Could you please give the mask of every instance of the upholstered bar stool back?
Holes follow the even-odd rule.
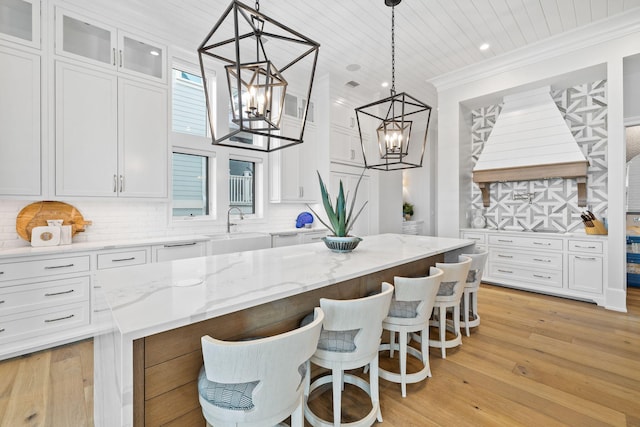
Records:
[[[341,422],[341,394],[345,383],[354,385],[368,393],[371,399],[372,409],[364,418],[348,424],[351,426],[370,426],[377,420],[382,421],[379,403],[378,378],[378,348],[380,344],[382,331],[382,321],[387,317],[394,287],[388,283],[382,283],[382,292],[358,299],[342,300],[320,299],[320,305],[325,314],[321,336],[316,351],[310,359],[311,363],[331,370],[331,372],[316,379],[307,388],[307,396],[320,386],[331,383],[333,400],[333,422],[323,420],[311,411],[308,404],[305,408],[305,417],[312,426],[339,426]],[[357,376],[343,373],[347,370],[363,367],[370,364],[369,383]]]
[[[460,304],[469,270],[472,262],[471,258],[460,255],[457,263],[436,263],[436,267],[442,270],[443,274],[439,290],[434,303],[434,315],[431,325],[439,327],[439,340],[429,340],[429,346],[441,348],[442,358],[446,358],[446,348],[451,348],[462,344],[460,328]],[[447,309],[453,310],[451,322],[447,321]],[[447,329],[454,334],[454,338],[446,339],[446,333]]]
[[[394,295],[392,299],[388,315],[383,322],[383,329],[390,331],[390,343],[380,345],[380,351],[389,350],[391,358],[396,349],[399,353],[400,365],[400,374],[379,368],[380,377],[389,381],[400,383],[402,396],[406,398],[406,384],[419,382],[431,376],[429,360],[429,345],[426,339],[422,341],[420,351],[408,345],[408,334],[414,332],[420,332],[423,337],[429,337],[429,320],[432,313],[436,297],[444,272],[436,267],[430,267],[429,276],[416,278],[394,277]],[[417,372],[407,374],[407,353],[422,362],[423,368]],[[399,344],[396,344],[395,339],[396,331],[399,336]]]
[[[323,311],[319,308],[315,308],[313,321],[305,326],[276,336],[246,341],[231,342],[218,340],[205,335],[201,338],[204,363],[198,382],[199,399],[206,422],[216,427],[235,426],[274,426],[291,415],[291,426],[304,427],[304,389],[308,375],[307,362],[316,350],[324,316]]]
[[[465,327],[466,332],[466,336],[470,336],[470,327],[477,327],[480,323],[480,317],[478,313],[478,303],[477,299],[480,283],[482,278],[488,255],[488,251],[480,251],[475,253],[462,255],[472,259],[472,261],[464,289],[462,301],[462,307],[463,319],[461,325]]]

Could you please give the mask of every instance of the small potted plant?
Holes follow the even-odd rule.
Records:
[[[354,208],[358,189],[364,172],[360,177],[354,190],[353,195],[353,199],[349,201],[349,195],[345,195],[342,179],[340,180],[339,191],[336,199],[335,208],[331,201],[331,198],[321,177],[318,171],[322,201],[328,220],[327,222],[321,219],[319,215],[308,205],[309,209],[315,214],[319,221],[329,229],[334,235],[322,238],[328,248],[335,252],[351,252],[358,244],[362,239],[349,234],[355,222],[368,202],[366,200],[354,216]]]
[[[403,212],[405,220],[410,220],[411,216],[414,214],[413,205],[407,202],[404,202],[403,205]]]

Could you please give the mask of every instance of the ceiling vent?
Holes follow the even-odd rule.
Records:
[[[360,85],[358,82],[352,80],[352,81],[347,82],[345,85],[351,87],[351,88],[355,88]]]
[[[550,94],[550,87],[546,86],[542,88],[504,97],[504,104],[500,114],[473,170],[473,181],[477,183],[481,189],[484,207],[488,207],[490,203],[489,187],[491,182],[522,181],[556,178],[569,178],[576,179],[578,188],[578,206],[586,206],[587,199],[586,184],[588,162],[582,152]]]

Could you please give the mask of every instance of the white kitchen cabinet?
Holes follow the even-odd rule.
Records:
[[[330,157],[331,161],[344,164],[360,166],[364,166],[364,159],[362,146],[363,143],[368,156],[371,149],[370,135],[371,127],[370,120],[363,118],[361,125],[363,132],[362,137],[363,141],[362,145],[355,113],[355,106],[344,101],[337,101],[333,100],[331,104],[331,114],[330,118],[331,122],[330,133]]]
[[[102,252],[97,254],[97,270],[115,268],[146,264],[149,258],[148,249],[149,248],[144,247],[140,248],[135,248],[127,250],[108,251]]]
[[[0,40],[7,41],[36,48],[40,48],[40,0],[0,0]]]
[[[0,359],[29,350],[33,351],[70,340],[91,335],[90,322],[90,256],[77,254],[72,256],[52,256],[20,257],[0,262]]]
[[[315,243],[321,241],[327,234],[329,230],[323,229],[325,230],[313,231],[289,231],[272,234],[272,247],[280,247],[304,244],[309,243]]]
[[[488,264],[483,278],[485,282],[566,297],[591,300],[600,305],[604,305],[607,271],[607,240],[594,237],[581,237],[525,232],[512,232],[478,229],[470,229],[461,231],[461,238],[474,240],[479,248],[487,248],[489,252]]]
[[[167,125],[167,97],[165,88],[118,77],[112,73],[107,73],[63,62],[56,61],[56,196],[86,196],[163,198],[167,197],[168,144]]]
[[[206,242],[200,241],[195,241],[191,242],[169,243],[161,245],[152,246],[153,260],[155,262],[159,262],[198,257],[205,256],[207,255],[207,247]]]
[[[56,8],[56,29],[55,50],[56,54],[97,65],[105,67],[139,77],[148,78],[162,82],[166,82],[166,47],[158,43],[122,31],[112,26],[88,19],[71,11]]]
[[[319,199],[319,186],[316,173],[318,156],[317,143],[317,130],[314,125],[306,124],[303,143],[270,153],[270,202],[275,203],[316,203]],[[281,125],[285,129],[289,126],[298,128],[299,124],[293,119],[283,118]],[[290,132],[285,130],[285,135]]]
[[[322,242],[320,241],[329,234],[328,230],[321,231],[317,231],[305,232],[300,233],[300,242],[301,244]]]
[[[333,200],[338,197],[340,180],[342,181],[346,198],[348,195],[348,208],[352,206],[354,194],[360,175],[331,171],[330,176],[329,192]],[[370,207],[368,203],[360,215],[356,220],[349,234],[355,236],[361,237],[370,234],[371,223]],[[364,175],[357,192],[353,214],[355,216],[364,203],[370,199],[370,176]]]
[[[300,244],[300,239],[297,232],[293,231],[291,232],[284,232],[276,234],[272,234],[271,240],[273,248],[289,246],[296,245]]]
[[[603,242],[597,242],[578,240],[569,240],[568,269],[568,288],[573,290],[598,294],[603,294],[604,278],[604,262],[603,258],[604,246]]]
[[[25,52],[0,46],[0,118],[0,195],[17,195],[36,196],[41,194],[41,119],[40,56]]]

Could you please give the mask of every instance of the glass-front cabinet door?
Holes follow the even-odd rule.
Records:
[[[120,31],[119,36],[120,55],[119,62],[122,71],[150,76],[164,81],[165,77],[166,61],[166,49],[157,43],[155,43]]]
[[[160,44],[129,34],[114,27],[90,20],[67,10],[56,8],[56,54],[65,56],[103,66],[140,77],[149,77],[164,82],[166,77],[166,48]]]
[[[97,22],[92,22],[80,16],[58,8],[56,11],[56,44],[55,49],[57,54],[110,66],[115,68],[117,59],[116,45],[117,41],[116,36],[116,29]]]
[[[6,40],[37,48],[40,48],[40,0],[0,0],[0,39]]]

